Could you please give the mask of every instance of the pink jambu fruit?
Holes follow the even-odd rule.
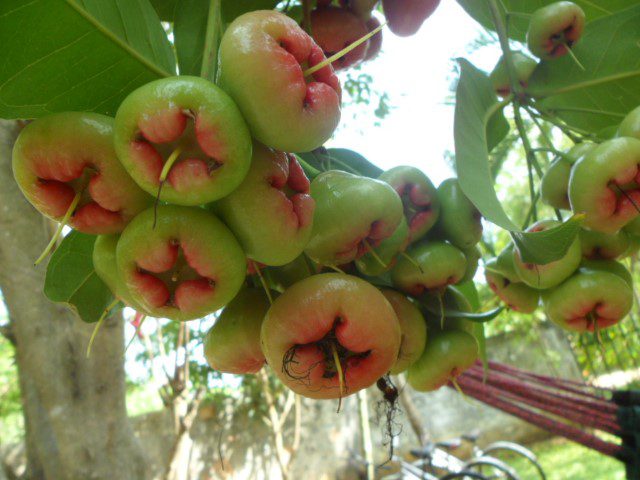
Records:
[[[269,147],[288,152],[306,152],[317,148],[330,138],[339,122],[341,90],[339,81],[331,65],[327,65],[312,74],[304,75],[306,70],[323,62],[326,58],[321,49],[313,40],[294,20],[279,12],[262,10],[247,13],[235,19],[226,30],[220,45],[220,69],[219,84],[237,103],[247,122],[254,138]]]
[[[154,228],[155,213],[153,207],[139,214],[125,230],[118,242],[117,251],[118,272],[124,285],[128,288],[132,298],[142,305],[150,315],[183,321],[199,318],[218,310],[233,299],[240,289],[245,278],[246,268],[245,255],[234,236],[216,216],[203,209],[177,206],[160,206],[157,210],[157,221]]]
[[[239,240],[248,257],[255,261],[271,266],[280,266],[290,262],[300,255],[308,242],[311,234],[315,202],[310,193],[310,183],[298,161],[294,155],[276,151],[255,142],[253,150],[253,158],[250,170],[241,185],[232,193],[212,206],[214,211],[219,214]]]
[[[120,232],[135,215],[149,206],[152,199],[135,184],[117,159],[113,146],[113,118],[94,113],[66,112],[43,117],[26,126],[19,135],[13,150],[13,171],[17,182],[26,198],[44,215],[60,222],[72,205],[76,196],[81,195],[68,224],[75,229],[90,234],[110,234]]]
[[[310,398],[327,399],[343,397],[373,384],[394,365],[398,357],[401,338],[400,325],[392,307],[379,290],[364,280],[344,274],[326,273],[309,277],[291,286],[273,303],[262,324],[262,346],[267,362],[282,382],[297,393]]]
[[[238,186],[248,171],[251,158],[251,140],[248,129],[236,105],[224,92],[211,82],[198,77],[180,76],[153,81],[132,92],[122,103],[116,115],[115,126],[115,147],[121,162],[137,183],[146,191],[166,202],[188,206],[204,204],[222,198]]]
[[[317,8],[311,14],[311,31],[314,39],[321,48],[326,56],[330,57],[353,43],[368,33],[368,28],[364,21],[346,8],[333,7]],[[345,69],[361,62],[366,57],[369,41],[361,44],[331,64],[337,70]]]

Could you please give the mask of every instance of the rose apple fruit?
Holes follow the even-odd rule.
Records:
[[[152,198],[142,191],[129,176],[118,160],[113,145],[113,118],[95,113],[66,112],[53,114],[37,119],[22,130],[14,146],[12,162],[14,176],[21,190],[29,202],[42,214],[60,222],[72,205],[76,196],[80,194],[80,199],[68,223],[73,229],[90,234],[111,234],[121,232],[132,218],[151,204]]]
[[[117,251],[118,273],[134,300],[141,304],[153,317],[163,317],[181,321],[200,318],[221,308],[234,298],[243,284],[247,267],[244,253],[230,230],[214,215],[201,208],[174,206],[160,206],[155,213],[153,208],[143,212],[127,226],[118,243]]]
[[[449,243],[433,241],[414,245],[407,250],[407,256],[413,260],[404,257],[400,258],[391,273],[392,281],[395,286],[407,293],[417,297],[426,291],[442,292],[448,285],[457,284],[465,274],[467,266],[467,261],[463,252]]]
[[[339,122],[340,116],[341,86],[330,64],[305,78],[303,71],[320,63],[326,59],[321,49],[313,40],[295,21],[283,14],[275,11],[254,11],[239,16],[227,28],[221,41],[219,55],[219,84],[237,103],[247,122],[254,138],[270,147],[289,152],[306,152],[321,146],[332,134]]]
[[[292,261],[301,254],[308,242],[311,235],[315,202],[310,194],[310,183],[295,156],[271,149],[256,142],[253,147],[253,157],[249,172],[239,187],[230,194],[213,205],[212,209],[218,214],[237,237],[248,257],[263,264],[272,266],[283,265]]]
[[[640,140],[628,137],[606,140],[576,162],[571,172],[569,184],[569,196],[572,209],[575,213],[585,213],[584,227],[604,233],[613,234],[639,215],[640,189],[637,185],[640,181]]]
[[[581,229],[579,236],[583,255],[587,259],[607,259],[611,260],[620,257],[627,251],[630,246],[629,235],[623,229],[614,234],[607,234],[589,230]]]
[[[404,210],[404,214],[410,229],[410,242],[414,242],[425,236],[428,231],[433,227],[438,218],[440,207],[437,190],[428,177],[420,170],[414,167],[406,166],[396,166],[382,173],[379,178],[393,187],[401,198]]]
[[[557,287],[544,293],[542,297],[546,314],[551,321],[568,330],[580,332],[593,332],[616,324],[630,312],[633,302],[633,290],[630,276],[623,266],[613,261],[588,262],[574,274]]]
[[[407,372],[407,381],[415,390],[424,392],[436,390],[457,378],[462,373],[473,365],[478,358],[479,351],[476,339],[468,333],[458,330],[446,330],[435,332],[429,332],[425,348],[422,354],[414,364],[410,366]]]
[[[535,60],[519,51],[515,51],[511,53],[511,57],[515,71],[516,78],[521,87],[524,89],[528,86],[528,81],[538,64]],[[503,55],[499,60],[489,76],[492,83],[493,87],[497,94],[503,97],[507,97],[511,92],[511,83],[508,69]]]
[[[391,236],[381,241],[373,252],[368,251],[362,256],[355,260],[356,267],[361,274],[369,276],[378,276],[392,269],[397,261],[398,255],[406,250],[409,240],[409,228],[405,219],[403,217],[399,225]]]
[[[269,301],[264,292],[258,289],[248,288],[240,291],[237,295],[223,310],[206,335],[204,343],[204,353],[208,363],[212,368],[223,373],[240,374],[252,374],[258,372],[266,362],[261,347],[260,339],[262,322],[270,305]]]
[[[239,185],[247,173],[251,159],[251,141],[249,131],[238,108],[228,95],[214,84],[202,78],[186,76],[180,76],[156,80],[140,87],[128,95],[117,110],[115,124],[115,146],[119,159],[133,178],[144,190],[166,202],[182,205],[198,205],[214,201],[227,195]],[[169,169],[165,180],[162,169]],[[173,162],[165,167],[167,161]]]
[[[402,202],[392,187],[385,182],[340,171],[327,171],[317,176],[311,183],[311,194],[316,203],[316,207],[311,237],[305,252],[311,259],[323,265],[339,265],[351,262],[365,254],[370,247],[375,249],[383,240],[391,236],[396,230],[402,218]]]
[[[568,51],[581,37],[585,23],[585,14],[581,7],[571,1],[558,1],[545,6],[537,10],[532,14],[527,34],[527,45],[530,51],[539,58],[547,60],[565,55]]]
[[[353,43],[368,33],[367,27],[364,21],[347,9],[329,6],[324,8],[318,8],[311,12],[311,30],[313,38],[323,51],[326,57],[330,57]],[[361,62],[366,56],[368,45],[368,41],[356,47],[332,63],[335,70],[345,69]]]
[[[335,273],[326,273],[312,276],[290,287],[276,300],[268,311],[262,326],[262,346],[267,362],[281,381],[298,394],[311,398],[324,399],[338,398],[370,386],[391,369],[397,360],[401,341],[401,329],[395,312],[382,293],[369,283],[356,277]]]
[[[483,230],[480,213],[470,200],[465,196],[456,178],[451,178],[442,182],[438,188],[437,191],[440,202],[440,214],[436,224],[436,228],[439,232],[447,240],[457,247],[463,249],[469,249],[481,240]]]
[[[524,283],[531,287],[541,290],[551,288],[561,283],[573,273],[578,267],[581,261],[582,255],[580,240],[577,236],[570,246],[566,254],[560,259],[543,265],[523,262],[517,248],[514,248],[513,255],[514,266],[518,275]],[[526,232],[540,232],[560,225],[560,221],[550,220],[542,220],[537,222],[528,228]]]
[[[399,321],[401,332],[401,342],[397,360],[390,370],[390,373],[396,375],[408,369],[421,355],[424,350],[427,337],[427,328],[425,319],[418,308],[403,294],[394,290],[389,289],[385,289],[381,292],[389,302],[394,310]]]
[[[392,32],[399,36],[409,36],[415,34],[420,28],[426,19],[432,15],[440,3],[440,0],[382,0],[383,11],[389,27]]]
[[[569,150],[562,156],[555,160],[549,167],[542,178],[540,191],[542,200],[546,203],[554,208],[569,210],[571,209],[568,192],[571,170],[574,164],[581,158],[596,147],[596,144],[589,142],[583,142],[576,145]]]
[[[640,106],[634,109],[628,114],[625,117],[620,124],[617,133],[618,136],[623,137],[633,137],[640,140]]]
[[[532,313],[537,309],[540,299],[540,295],[539,291],[523,283],[513,283],[496,271],[496,259],[491,259],[485,266],[485,276],[487,283],[492,291],[511,309],[523,313]]]

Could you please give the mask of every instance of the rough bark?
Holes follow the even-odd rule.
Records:
[[[11,168],[11,147],[17,131],[16,123],[0,122],[0,285],[11,319],[11,328],[16,341],[17,361],[25,418],[28,467],[26,477],[34,479],[144,479],[146,468],[144,458],[128,421],[125,403],[123,324],[121,316],[112,317],[104,324],[89,359],[85,359],[85,351],[93,326],[84,324],[67,308],[49,302],[43,295],[45,266],[33,267],[33,262],[46,245],[49,234],[42,218],[24,199],[13,179]]]

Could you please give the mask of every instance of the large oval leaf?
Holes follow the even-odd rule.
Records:
[[[147,0],[35,0],[28,2],[21,0],[3,0],[0,4],[0,44],[2,48],[2,60],[0,64],[0,118],[34,118],[54,112],[71,110],[92,111],[113,115],[122,99],[136,87],[160,77],[175,74],[175,61],[171,46],[156,13]]]
[[[510,219],[502,207],[496,193],[488,156],[489,148],[489,131],[503,128],[501,124],[506,122],[499,108],[499,103],[487,75],[465,60],[460,58],[461,74],[456,93],[456,102],[454,124],[454,134],[456,157],[456,167],[459,183],[463,191],[487,220],[511,232],[525,262],[544,264],[562,258],[578,232],[581,218],[577,217],[557,227],[545,231],[545,236],[538,233],[525,233]]]
[[[596,19],[625,9],[637,4],[637,0],[573,0],[576,4],[580,5],[585,12],[587,20],[591,21]],[[458,0],[458,2],[467,13],[486,28],[494,31],[494,28],[488,0]],[[502,3],[509,12],[524,13],[532,13],[536,10],[546,5],[553,3],[556,0],[502,0]],[[525,40],[529,22],[529,19],[521,16],[511,16],[509,20],[509,36],[514,39],[521,41]]]
[[[44,288],[45,295],[52,301],[65,304],[75,311],[84,322],[97,322],[105,310],[114,300],[113,294],[97,275],[94,268],[92,259],[93,249],[96,237],[74,231],[67,235],[51,257],[47,269]]]
[[[619,123],[625,114],[640,104],[640,6],[603,18],[589,24],[582,39],[574,47],[573,51],[583,65],[583,71],[569,55],[549,62],[542,62],[535,71],[529,82],[527,93],[542,100],[538,102],[540,107],[555,113],[571,125],[593,133],[597,133],[608,126]]]

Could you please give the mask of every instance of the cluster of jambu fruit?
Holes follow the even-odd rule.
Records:
[[[79,231],[96,236],[93,259],[96,272],[118,300],[145,315],[187,321],[224,309],[207,337],[206,354],[211,365],[223,372],[252,373],[268,363],[283,382],[299,393],[316,398],[336,398],[368,386],[387,373],[409,369],[409,379],[419,389],[433,389],[449,380],[477,358],[477,345],[470,326],[452,319],[443,330],[436,312],[448,306],[471,310],[463,295],[450,286],[473,277],[480,256],[475,248],[481,234],[480,216],[452,178],[436,189],[420,170],[398,166],[375,179],[335,170],[319,172],[294,154],[318,149],[332,134],[340,118],[340,84],[330,64],[308,75],[305,71],[326,60],[321,48],[291,18],[273,11],[255,11],[239,17],[227,29],[220,43],[218,85],[201,78],[182,76],[153,81],[128,94],[113,119],[96,113],[65,112],[41,118],[24,127],[14,147],[13,160],[14,175],[26,197],[40,212]],[[382,290],[360,277],[385,281],[389,287]]]
[[[486,265],[486,278],[493,291],[514,310],[529,313],[536,309],[541,298],[547,318],[567,329],[581,332],[588,331],[593,332],[617,323],[629,313],[633,302],[633,284],[631,274],[623,264],[617,261],[635,254],[640,248],[640,107],[629,113],[619,126],[616,136],[599,144],[587,142],[579,143],[559,156],[550,166],[542,179],[541,190],[542,200],[557,210],[568,210],[584,215],[583,228],[563,258],[543,266],[523,262],[512,244]],[[559,223],[548,219],[530,226],[530,231],[541,231]]]

